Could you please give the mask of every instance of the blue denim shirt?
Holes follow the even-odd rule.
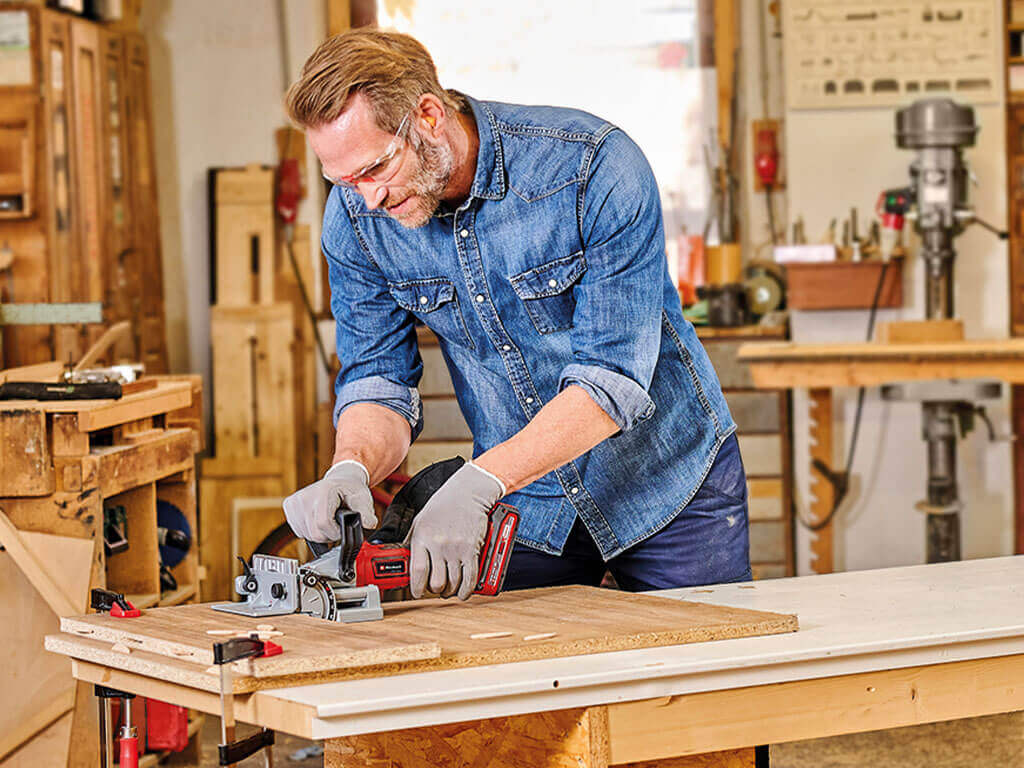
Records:
[[[335,186],[325,208],[322,245],[328,264],[341,370],[337,380],[335,418],[352,403],[376,402],[405,416],[417,436],[423,423],[417,385],[423,370],[413,325],[418,318],[436,333],[454,383],[457,400],[474,435],[474,457],[513,436],[567,385],[580,385],[617,423],[621,431],[585,454],[505,498],[522,512],[518,540],[541,551],[559,554],[578,515],[607,560],[668,524],[693,497],[734,425],[713,368],[691,325],[682,316],[679,298],[668,274],[660,200],[654,176],[640,149],[625,133],[593,115],[570,109],[525,106],[470,100],[479,135],[477,166],[469,198],[455,210],[440,209],[423,228],[405,229],[381,210],[368,210],[359,194]]]

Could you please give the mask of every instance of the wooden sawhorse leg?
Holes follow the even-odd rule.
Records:
[[[327,740],[325,744],[325,768],[477,768],[609,768],[610,751],[607,708],[600,706],[467,722]],[[617,768],[755,768],[755,748],[747,748],[645,762],[616,764]]]

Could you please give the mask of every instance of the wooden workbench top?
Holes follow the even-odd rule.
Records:
[[[75,415],[78,420],[78,429],[87,432],[187,407],[192,403],[192,384],[188,381],[157,381],[153,387],[137,392],[127,394],[118,399],[99,399],[48,401],[24,400],[0,400],[0,411],[22,411],[26,410]]]
[[[148,610],[133,620],[95,614],[61,618],[62,635],[47,637],[48,650],[209,691],[218,691],[219,677],[208,670],[213,661],[212,644],[224,638],[212,632],[248,632],[268,624],[281,634],[269,638],[285,647],[281,655],[235,663],[237,693],[335,679],[384,676],[429,670],[480,666],[543,658],[563,657],[793,631],[798,627],[796,616],[731,608],[581,586],[570,586],[504,593],[496,598],[475,597],[468,601],[438,600],[386,603],[384,621],[343,624],[296,614],[258,619],[215,611],[205,604]],[[115,642],[130,650],[126,655],[111,648]]]
[[[764,388],[803,387],[868,386],[898,381],[989,378],[1015,383],[1024,383],[1024,338],[892,344],[874,343],[843,343],[751,342],[740,346],[737,359],[749,365],[756,386]]]

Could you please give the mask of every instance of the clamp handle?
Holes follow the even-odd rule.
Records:
[[[335,512],[335,517],[340,529],[341,537],[336,547],[339,555],[338,566],[338,576],[344,582],[354,582],[356,559],[363,544],[364,538],[360,514],[345,507],[341,507]],[[321,557],[332,549],[330,544],[306,540],[307,546],[316,558]]]

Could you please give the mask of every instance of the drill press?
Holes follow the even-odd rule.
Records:
[[[978,220],[968,202],[968,183],[972,175],[961,152],[974,144],[978,132],[973,109],[944,98],[920,100],[896,112],[896,141],[899,148],[918,152],[910,167],[911,186],[885,192],[885,199],[909,201],[908,215],[921,239],[921,252],[925,269],[925,313],[928,320],[949,319],[954,315],[953,270],[955,253],[952,242],[970,223],[978,223],[1003,238],[1007,235]],[[962,507],[957,488],[957,435],[967,434],[977,414],[988,423],[991,438],[995,436],[980,401],[997,399],[1002,395],[1000,382],[944,380],[883,385],[881,395],[884,400],[921,402],[922,406],[922,433],[927,445],[928,478],[926,499],[915,505],[927,515],[927,563],[960,559],[960,514]]]

